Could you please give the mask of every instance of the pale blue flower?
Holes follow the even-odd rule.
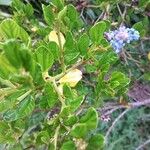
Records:
[[[107,40],[110,41],[111,46],[112,46],[116,53],[119,53],[125,45],[125,44],[129,43],[133,41],[137,41],[140,37],[140,35],[138,31],[132,28],[127,28],[124,26],[119,27],[117,30],[116,30],[105,33]]]

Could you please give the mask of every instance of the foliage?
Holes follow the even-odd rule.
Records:
[[[13,0],[11,4],[11,8],[13,12],[12,18],[2,19],[0,25],[0,113],[1,117],[0,126],[0,140],[1,146],[10,149],[25,149],[29,148],[40,149],[60,150],[80,149],[80,147],[90,150],[94,150],[103,149],[105,141],[102,132],[97,131],[100,123],[99,118],[100,114],[98,113],[97,108],[101,107],[104,103],[110,99],[116,100],[125,96],[127,91],[130,80],[125,72],[121,67],[115,67],[120,61],[118,56],[105,38],[104,33],[111,29],[114,18],[97,20],[94,25],[85,27],[85,23],[83,18],[81,19],[77,11],[75,6],[62,0],[53,0],[48,3],[42,4],[43,19],[38,18],[35,14],[33,6],[29,3],[24,3],[19,0]],[[98,0],[93,2],[100,6],[100,10],[104,11],[112,5],[112,9],[115,10],[114,5],[119,1],[106,1]],[[139,31],[141,36],[145,36],[146,30],[141,30],[142,26],[149,22],[145,19],[134,24],[132,27]],[[146,1],[138,5],[144,10],[144,5],[148,5]],[[124,19],[121,15],[118,22],[120,22]],[[133,13],[131,8],[130,13]]]

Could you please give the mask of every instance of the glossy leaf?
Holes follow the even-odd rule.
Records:
[[[0,112],[3,112],[9,109],[12,109],[16,104],[17,103],[19,102],[19,97],[20,97],[27,91],[25,89],[13,90],[11,88],[9,92],[9,90],[5,91],[4,90],[2,94],[6,95],[5,96],[5,98],[4,99],[0,101]]]
[[[16,109],[12,109],[7,111],[3,114],[3,119],[9,122],[12,121],[14,121],[21,118],[28,116],[33,110],[35,106],[35,103],[33,99],[29,96],[28,97],[24,99],[24,100],[19,103]]]
[[[53,54],[46,48],[42,46],[40,47],[35,51],[34,55],[36,62],[37,62],[41,65],[42,69],[43,72],[50,68],[51,68],[52,64],[53,64],[54,60]]]
[[[0,121],[0,143],[3,144],[11,144],[15,142],[15,138],[13,136],[13,131],[12,131],[10,126],[7,122],[3,121]]]
[[[89,32],[91,39],[93,43],[100,44],[100,42],[103,37],[103,35],[106,29],[106,25],[104,21],[100,21],[102,22],[99,22],[92,27]]]
[[[30,40],[30,38],[27,32],[14,21],[15,20],[10,19],[6,19],[2,21],[0,25],[0,38],[1,36],[4,40],[9,39],[14,39],[12,38],[16,39],[19,38],[24,42],[25,42],[27,45]]]
[[[44,81],[42,74],[42,70],[41,65],[37,64],[34,60],[32,64],[32,65],[29,72],[30,72],[31,75],[33,79],[35,85],[41,85],[45,82]]]
[[[87,135],[88,131],[87,127],[85,123],[78,123],[74,125],[70,133],[73,137],[79,138],[83,138]]]
[[[62,8],[63,10],[64,4],[64,0],[53,0],[52,2],[59,10],[59,12]]]
[[[21,48],[20,53],[21,61],[22,65],[25,69],[26,71],[30,71],[34,62],[33,63],[33,59],[32,54],[30,50],[26,48]]]
[[[70,99],[67,100],[68,105],[70,106],[71,112],[73,112],[77,110],[80,106],[84,100],[84,96],[78,96],[78,97]]]
[[[53,25],[54,17],[54,15],[51,7],[49,6],[51,5],[45,6],[43,3],[42,7],[44,15],[44,18],[47,24],[51,26]]]
[[[45,107],[51,108],[58,102],[58,98],[56,92],[55,93],[54,89],[52,85],[47,83],[44,88],[43,95],[41,99],[41,103],[45,104],[46,106]]]
[[[10,40],[12,41],[8,41],[7,44],[6,42],[3,48],[5,52],[5,55],[9,61],[14,67],[19,68],[21,67],[21,63],[20,52],[20,44],[13,40]]]
[[[0,54],[0,76],[5,79],[9,79],[7,78],[12,74],[17,72],[16,68],[12,66],[4,54]]]
[[[75,124],[78,120],[78,117],[74,115],[72,115],[68,116],[64,121],[64,124],[67,126],[71,126]]]
[[[73,36],[71,32],[67,32],[66,35],[66,41],[64,46],[67,51],[72,51],[70,50],[75,49],[75,42],[73,38]]]
[[[137,23],[133,25],[133,28],[137,30],[138,32],[139,30],[140,36],[144,36],[146,33],[145,27],[144,29],[143,27],[144,25],[142,21],[138,22]]]
[[[97,135],[92,135],[90,139],[89,138],[89,143],[87,147],[87,150],[102,150],[102,149],[104,146],[104,137],[100,134],[95,134]]]
[[[89,38],[87,34],[83,34],[79,39],[78,42],[78,47],[81,54],[82,56],[83,54],[83,56],[87,54],[90,41]]]
[[[60,56],[60,51],[59,46],[55,43],[57,42],[49,42],[47,46],[47,49],[53,54],[54,58],[54,60],[59,60]]]
[[[76,148],[74,142],[70,141],[66,141],[68,142],[64,142],[60,149],[61,150],[76,150]]]
[[[85,115],[83,115],[80,119],[80,123],[85,123],[88,129],[88,130],[93,129],[95,129],[97,127],[98,123],[98,114],[96,110],[92,107],[88,109]]]

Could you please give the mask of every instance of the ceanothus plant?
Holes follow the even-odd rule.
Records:
[[[126,92],[129,81],[125,74],[109,68],[116,63],[118,57],[111,47],[108,41],[104,38],[104,33],[117,34],[118,31],[108,32],[110,28],[110,22],[106,20],[97,23],[87,30],[82,30],[83,24],[78,15],[73,5],[66,5],[60,0],[55,0],[47,6],[42,5],[45,23],[38,22],[34,15],[32,6],[28,4],[24,4],[18,0],[14,0],[12,4],[14,11],[14,17],[3,20],[0,25],[0,83],[0,113],[1,117],[0,126],[0,142],[2,146],[8,149],[26,149],[31,148],[35,149],[66,150],[84,149],[91,150],[103,149],[104,141],[103,135],[96,131],[98,124],[100,120],[97,108],[101,106],[105,99],[114,99],[121,96]],[[139,34],[133,29],[124,28],[129,37],[123,41],[128,43],[139,38]],[[117,38],[110,37],[110,42],[114,48],[116,48],[113,44]],[[114,49],[117,51],[121,48]]]
[[[116,52],[116,53],[120,52],[127,42],[128,43],[129,43],[133,41],[137,41],[139,39],[140,35],[138,31],[133,28],[127,28],[124,26],[120,27],[118,28],[120,29],[112,31],[105,33],[106,36],[108,40],[108,42],[109,40],[112,46]]]

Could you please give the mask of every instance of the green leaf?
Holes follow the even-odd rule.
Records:
[[[96,72],[97,68],[98,67],[92,64],[86,64],[86,66],[85,67],[87,72],[89,73]]]
[[[4,54],[4,53],[0,55],[0,76],[5,79],[8,79],[10,75],[17,72],[16,68],[12,66]]]
[[[113,72],[109,81],[109,83],[110,87],[114,89],[117,94],[118,91],[118,94],[125,94],[122,92],[126,92],[126,89],[129,83],[130,83],[130,79],[129,78],[125,76],[126,75],[120,72],[115,72],[117,71]]]
[[[32,17],[34,12],[34,10],[31,4],[30,3],[24,4],[22,1],[18,0],[12,0],[12,2],[11,6],[16,10],[18,14],[24,16],[28,17]]]
[[[41,46],[35,51],[34,55],[36,62],[37,62],[41,65],[42,69],[43,72],[50,68],[51,68],[52,64],[53,66],[54,59],[53,55],[46,47],[42,46]]]
[[[65,52],[65,63],[67,64],[71,64],[75,63],[80,54],[79,52],[74,50],[75,51],[71,51]]]
[[[106,24],[106,31],[110,31],[109,30],[111,26],[111,21],[109,20],[103,20]]]
[[[100,134],[95,134],[97,135],[92,135],[90,139],[89,140],[87,148],[87,150],[102,150],[102,149],[104,146],[104,137]]]
[[[93,42],[93,43],[98,44],[100,44],[101,39],[102,40],[104,32],[105,32],[106,28],[106,23],[103,21],[96,23],[90,30],[89,32],[91,39]]]
[[[52,3],[56,6],[59,11],[63,9],[64,5],[64,0],[53,0]]]
[[[58,18],[60,21],[63,20],[66,15],[67,11],[67,6],[65,6],[58,14]]]
[[[100,53],[102,54],[98,55],[99,65],[100,69],[101,67],[102,66],[106,64],[111,64],[111,65],[115,63],[116,62],[118,58],[115,52],[111,50],[107,50],[109,51],[102,52]]]
[[[50,137],[48,131],[45,130],[45,131],[38,132],[40,133],[37,135],[36,142],[39,144],[43,143],[48,144],[49,143],[49,139]]]
[[[77,12],[75,7],[71,4],[70,3],[67,7],[67,14],[66,14],[69,18],[71,22],[72,20],[72,22],[76,21],[77,17]]]
[[[146,33],[146,31],[144,27],[143,29],[144,25],[142,21],[138,22],[133,25],[133,28],[137,30],[138,31],[139,31],[141,37],[143,37]]]
[[[71,4],[70,4],[66,6],[59,12],[58,17],[58,19],[62,21],[64,24],[62,24],[66,27],[67,27],[72,30],[72,29],[76,29],[80,24],[80,22],[78,14],[75,7]]]
[[[3,144],[11,144],[15,142],[15,138],[13,138],[13,132],[10,127],[8,123],[4,121],[0,121],[0,143]]]
[[[10,128],[10,127],[7,122],[3,121],[0,121],[0,133],[3,134],[1,133],[6,134],[6,130],[9,130]]]
[[[25,4],[19,0],[12,0],[12,2],[11,6],[18,12],[22,12],[23,13],[22,11],[24,10],[22,10]]]
[[[50,5],[46,6],[43,4],[42,5],[43,12],[44,14],[44,18],[47,24],[51,26],[53,25],[54,17],[54,13],[53,15],[52,9]]]
[[[75,124],[72,129],[70,134],[75,137],[78,138],[82,138],[86,136],[91,129],[95,129],[97,127],[98,121],[98,115],[95,109],[93,108],[89,108],[85,115],[81,117],[79,121],[80,123]]]
[[[88,129],[88,130],[93,129],[95,129],[97,127],[98,123],[98,114],[96,110],[92,107],[90,108],[89,108],[85,115],[80,118],[80,123],[85,123]]]
[[[71,133],[70,131],[71,136],[78,138],[83,138],[87,135],[88,131],[87,127],[85,123],[79,123],[75,124],[71,130]]]
[[[18,98],[22,96],[26,91],[25,89],[20,89],[15,91],[13,90],[7,91],[3,91],[4,95],[6,95],[4,99],[0,101],[0,112],[3,112],[14,107],[15,105],[15,104],[19,102],[19,99]]]
[[[63,84],[63,93],[66,98],[68,98],[72,99],[73,98],[73,94],[71,88],[65,84],[64,86]]]
[[[65,141],[60,149],[61,150],[76,150],[76,149],[75,145],[73,141],[67,141],[66,143]]]
[[[59,47],[56,43],[57,42],[51,42],[47,44],[47,49],[53,54],[54,58],[54,60],[59,60],[60,56],[60,52]]]
[[[20,118],[27,116],[30,114],[32,114],[30,113],[34,110],[35,104],[34,99],[30,96],[28,96],[28,97],[24,99],[24,100],[19,103],[18,107],[17,112]]]
[[[48,132],[45,132],[41,138],[41,142],[42,141],[47,144],[49,143],[49,137],[50,139]]]
[[[32,54],[30,50],[26,48],[21,48],[20,52],[21,62],[22,60],[22,65],[25,69],[26,71],[30,71],[34,62],[33,61]]]
[[[58,102],[58,98],[56,92],[54,90],[53,86],[51,84],[47,83],[44,88],[44,91],[41,99],[41,103],[47,104],[46,105],[46,107],[51,108]]]
[[[78,43],[78,47],[81,54],[81,55],[85,56],[87,54],[90,41],[88,35],[86,34],[84,34],[79,38]]]
[[[30,115],[33,110],[35,106],[35,103],[31,96],[26,97],[23,101],[22,101],[19,103],[16,109],[12,109],[7,111],[3,114],[3,119],[9,122],[12,121],[14,121],[18,119],[23,118]]]
[[[71,115],[67,117],[68,118],[64,120],[64,124],[67,126],[71,126],[75,124],[78,120],[78,117],[74,115]]]
[[[75,40],[74,42],[73,36],[71,32],[67,32],[65,37],[66,41],[64,46],[67,51],[71,51],[71,50],[75,49]]]
[[[28,124],[28,126],[35,126],[42,123],[44,120],[47,114],[44,112],[37,112],[33,114],[32,115],[28,121],[29,122],[25,124]]]
[[[71,108],[72,113],[73,112],[77,110],[80,106],[84,100],[84,96],[79,96],[73,99],[69,99],[69,101],[68,102]]]
[[[150,4],[150,0],[140,0],[139,2],[139,6],[142,7],[146,7],[149,2]]]
[[[24,13],[25,13],[27,17],[31,17],[33,15],[34,11],[34,10],[31,4],[29,3],[25,5],[24,6]]]
[[[5,43],[3,48],[4,50],[5,55],[6,57],[13,66],[17,68],[17,69],[21,67],[21,63],[20,52],[20,44],[18,43],[14,40],[9,40],[9,41]]]
[[[27,32],[17,24],[14,20],[10,19],[6,19],[2,21],[0,25],[0,37],[4,38],[4,40],[9,39],[14,39],[12,38],[16,39],[19,38],[24,42],[25,42],[27,45],[30,40],[30,38]]]
[[[3,119],[8,122],[14,121],[18,119],[19,117],[16,110],[14,109],[6,111],[3,115]]]
[[[42,85],[44,82],[42,74],[42,70],[41,66],[34,61],[33,61],[32,65],[30,69],[30,73],[33,79],[35,85]]]
[[[102,39],[100,42],[100,44],[102,47],[108,49],[106,48],[110,46],[110,44],[106,39]]]
[[[66,118],[70,115],[71,111],[71,110],[70,106],[65,106],[62,110],[60,114],[61,119],[62,118]]]
[[[143,74],[142,78],[144,78],[144,80],[150,81],[150,72],[147,72]]]

